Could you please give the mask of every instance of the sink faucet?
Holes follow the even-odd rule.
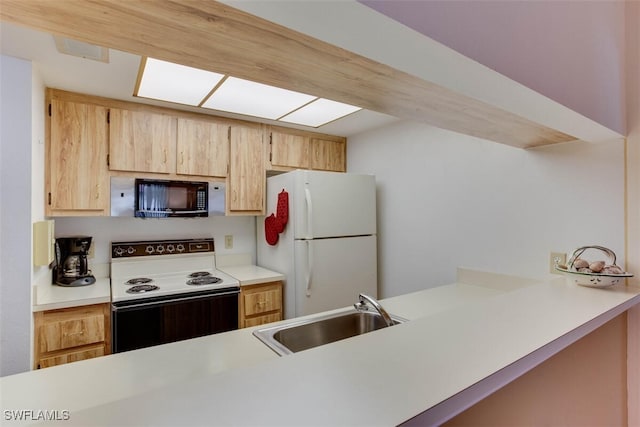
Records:
[[[365,311],[369,310],[367,303],[373,307],[380,315],[384,320],[387,326],[393,326],[394,322],[390,316],[384,308],[373,298],[369,296],[364,294],[360,294],[358,303],[354,304],[354,308],[359,311]]]

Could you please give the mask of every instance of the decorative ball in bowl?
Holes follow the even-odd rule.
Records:
[[[601,288],[611,286],[621,282],[624,278],[633,277],[633,274],[626,272],[616,264],[616,256],[614,252],[606,247],[598,246],[584,246],[575,250],[566,265],[556,264],[555,269],[569,277],[576,284],[582,286]],[[583,253],[589,249],[593,249],[602,252],[606,255],[607,260],[598,259],[587,260]]]

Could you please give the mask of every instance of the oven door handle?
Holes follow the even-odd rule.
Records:
[[[135,309],[143,307],[147,307],[161,305],[169,303],[177,302],[181,302],[200,299],[206,299],[214,297],[238,294],[240,293],[239,288],[238,290],[202,295],[182,297],[175,298],[157,301],[138,303],[140,304],[129,304],[122,306],[117,306],[116,303],[112,303],[112,311],[116,312],[119,311],[125,311],[131,309]]]

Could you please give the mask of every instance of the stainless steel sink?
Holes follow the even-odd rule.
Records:
[[[252,333],[279,355],[286,355],[370,332],[387,327],[385,321],[379,313],[371,311],[359,311],[354,310],[312,318],[300,321],[295,321],[257,330]],[[394,324],[406,322],[406,319],[391,315]]]

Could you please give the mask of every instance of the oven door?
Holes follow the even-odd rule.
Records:
[[[112,304],[112,352],[115,353],[183,340],[238,329],[238,302],[239,288],[232,289],[196,292],[184,294],[117,302]]]

